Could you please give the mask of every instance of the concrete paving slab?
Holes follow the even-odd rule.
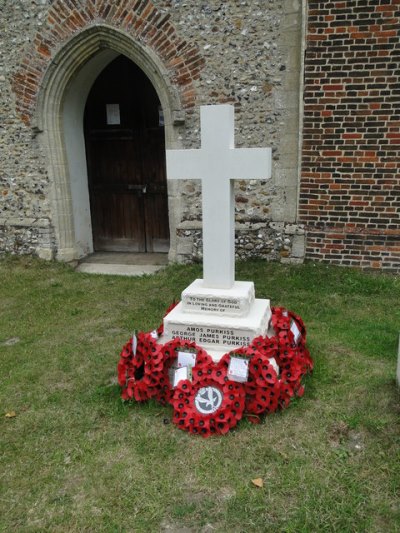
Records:
[[[142,253],[120,252],[96,252],[85,257],[82,263],[116,264],[123,265],[164,265],[168,264],[168,254],[164,253]]]
[[[140,276],[148,274],[152,274],[165,267],[161,265],[131,265],[121,264],[99,263],[85,263],[85,262],[78,265],[76,269],[79,272],[94,274],[116,275],[131,276]]]

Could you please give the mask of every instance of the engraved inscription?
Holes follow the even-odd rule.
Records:
[[[178,337],[184,340],[194,341],[198,344],[213,345],[241,346],[250,344],[252,338],[247,330],[217,328],[200,326],[201,327],[191,326],[176,325],[169,323],[169,336],[172,338]]]
[[[213,312],[222,314],[226,312],[230,313],[235,312],[239,312],[242,310],[239,299],[214,297],[196,296],[188,295],[185,299],[185,304],[189,311]]]

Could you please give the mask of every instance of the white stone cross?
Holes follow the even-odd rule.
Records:
[[[173,150],[166,150],[167,179],[202,179],[203,255],[203,278],[205,287],[227,289],[231,288],[234,283],[235,247],[234,196],[233,179],[268,179],[271,175],[271,148],[234,148],[234,107],[230,105],[200,106],[201,135],[201,149]]]

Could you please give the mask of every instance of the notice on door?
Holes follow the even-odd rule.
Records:
[[[119,104],[106,104],[107,125],[119,125],[120,123],[120,108]]]

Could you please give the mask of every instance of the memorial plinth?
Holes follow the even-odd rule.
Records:
[[[224,316],[246,316],[249,312],[255,298],[254,284],[251,282],[235,281],[231,289],[222,289],[207,287],[202,279],[197,279],[188,287],[182,293],[182,311],[190,313],[201,313],[206,312],[210,314],[216,314]]]
[[[254,299],[254,284],[250,282],[236,282],[231,289],[215,289],[204,286],[203,280],[195,280],[182,294],[182,300],[164,319],[164,332],[161,342],[166,342],[175,338],[192,341],[205,348],[216,362],[227,352],[236,348],[249,345],[255,337],[267,334],[271,316],[270,301],[266,299]]]
[[[235,241],[233,180],[237,178],[246,179],[268,179],[271,174],[271,150],[260,148],[234,149],[234,106],[201,106],[201,150],[167,150],[167,179],[201,179],[203,204],[203,279],[197,279],[183,291],[181,301],[164,318],[162,335],[158,337],[159,330],[140,335],[139,343],[135,334],[124,347],[118,367],[118,381],[123,388],[122,397],[125,401],[134,398],[138,401],[155,398],[164,403],[171,403],[174,408],[173,422],[181,429],[207,437],[212,434],[225,434],[245,414],[258,422],[261,414],[274,412],[279,406],[287,406],[292,397],[303,395],[302,375],[312,368],[312,361],[305,346],[305,329],[300,317],[276,307],[272,315],[269,299],[255,299],[254,283],[235,280]],[[274,335],[274,339],[263,339],[251,346],[253,338]],[[278,324],[287,339],[281,346]],[[210,356],[216,362],[223,358],[219,366],[212,363]]]

